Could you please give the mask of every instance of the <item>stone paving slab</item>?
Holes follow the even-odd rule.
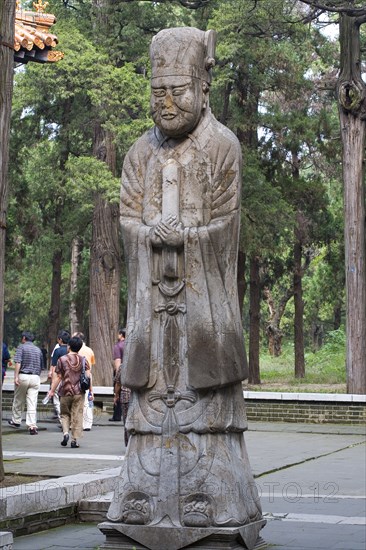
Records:
[[[316,514],[323,517],[328,515],[333,516],[340,516],[343,518],[352,518],[356,517],[361,518],[366,518],[366,498],[344,498],[328,499],[328,497],[312,497],[284,499],[283,497],[275,497],[267,495],[261,498],[263,510],[269,514],[288,514],[289,512],[297,514]]]
[[[69,550],[73,549],[88,550],[94,550],[100,546],[105,540],[105,536],[100,532],[96,525],[86,524],[71,524],[58,528],[52,529],[48,531],[32,535],[14,538],[13,550]]]
[[[365,525],[360,524],[365,516],[365,468],[366,458],[364,429],[358,426],[272,424],[250,423],[250,430],[246,435],[249,456],[260,491],[263,509],[271,520],[262,532],[263,539],[275,550],[365,550]],[[43,422],[41,434],[33,437],[24,432],[5,429],[3,447],[7,460],[5,468],[30,474],[58,475],[62,476],[104,468],[109,469],[118,467],[122,460],[124,451],[122,425],[108,422],[108,416],[104,416],[90,432],[84,434],[80,449],[62,448],[60,432],[54,422]],[[95,549],[106,540],[95,525],[69,525],[42,533],[14,538],[14,550],[48,550]]]
[[[57,477],[85,472],[97,469],[118,467],[122,462],[125,451],[123,436],[123,424],[108,422],[109,415],[104,414],[98,424],[93,426],[90,432],[83,432],[83,436],[80,441],[80,448],[71,449],[70,444],[66,447],[61,447],[62,433],[58,426],[57,421],[39,422],[39,434],[35,436],[30,436],[25,428],[15,429],[10,427],[5,420],[2,424],[3,434],[2,439],[5,473],[17,473],[25,475],[35,475]]]
[[[270,545],[271,550],[365,550],[365,530],[364,526],[307,523],[297,522],[285,522],[278,520],[272,520],[266,525],[261,534],[265,541]],[[106,540],[96,525],[84,524],[69,525],[37,534],[15,538],[12,550],[69,550],[73,548],[86,550],[95,549]]]
[[[39,436],[30,436],[24,428],[16,430],[8,426],[6,421],[3,421],[3,448],[5,461],[5,472],[10,473],[17,472],[23,474],[61,476],[95,469],[95,462],[99,468],[110,468],[121,463],[121,458],[125,452],[123,440],[123,426],[119,423],[108,422],[109,416],[103,413],[90,432],[84,432],[79,449],[64,448],[60,446],[61,432],[56,422],[39,422],[40,430]],[[366,439],[357,428],[353,433],[340,435],[333,432],[334,426],[329,427],[330,433],[319,433],[303,432],[303,425],[298,425],[296,432],[293,425],[267,424],[268,430],[264,431],[266,425],[262,423],[250,423],[250,430],[245,434],[251,466],[255,476],[259,476],[265,473],[334,452],[362,442]],[[25,455],[19,456],[19,451],[31,453],[38,452],[51,453],[52,473],[50,469],[50,459],[35,454],[34,459]]]
[[[264,500],[268,494],[277,494],[291,502],[296,502],[298,497],[308,495],[318,496],[331,506],[343,496],[357,496],[365,498],[366,492],[366,444],[362,443],[343,450],[336,450],[332,453],[288,468],[279,470],[255,479]],[[343,444],[343,436],[339,442]]]

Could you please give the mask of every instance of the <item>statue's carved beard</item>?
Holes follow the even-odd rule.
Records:
[[[184,111],[176,107],[168,110],[166,109],[157,109],[152,112],[152,117],[155,123],[162,132],[169,137],[176,138],[183,137],[192,132],[199,122],[202,115],[202,111],[194,112]]]

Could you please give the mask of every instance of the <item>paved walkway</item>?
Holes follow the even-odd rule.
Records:
[[[262,532],[263,539],[276,550],[365,550],[366,544],[365,516],[366,512],[366,468],[365,429],[359,426],[292,424],[251,422],[246,437],[249,456],[261,496],[262,506],[269,522]],[[105,413],[97,415],[91,432],[85,432],[78,449],[60,447],[61,433],[49,410],[39,421],[40,432],[38,436],[30,436],[24,427],[16,430],[7,425],[8,412],[3,415],[3,447],[6,472],[34,475],[61,476],[113,468],[121,464],[125,450],[121,423],[109,423]],[[80,524],[66,526],[40,533],[14,539],[13,550],[45,550],[96,549],[105,540],[95,524]]]

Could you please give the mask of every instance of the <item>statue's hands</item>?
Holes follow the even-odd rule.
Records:
[[[154,247],[160,247],[160,249],[163,245],[163,244],[162,240],[158,234],[157,229],[158,226],[157,226],[150,228],[149,236],[151,243]]]
[[[183,227],[182,223],[178,222],[176,216],[170,216],[165,220],[160,222],[154,229],[154,234],[159,237],[162,243],[168,246],[172,247],[177,248],[183,245],[184,235]]]

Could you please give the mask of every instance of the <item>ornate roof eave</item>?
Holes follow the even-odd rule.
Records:
[[[48,4],[39,0],[37,4],[33,4],[37,12],[27,11],[20,8],[17,1],[15,20],[14,61],[20,63],[27,63],[30,61],[41,63],[52,63],[61,60],[64,56],[63,52],[52,49],[58,44],[58,37],[50,32],[50,28],[56,21],[56,17],[51,14],[44,13],[44,9]]]

